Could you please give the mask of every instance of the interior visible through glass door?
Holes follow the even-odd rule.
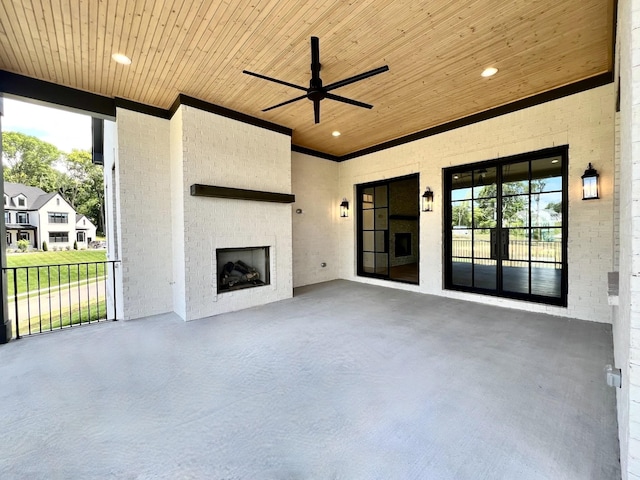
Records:
[[[456,289],[562,305],[566,305],[567,279],[566,248],[567,184],[568,147],[560,147],[471,166],[454,168],[445,170],[445,187],[448,200],[445,205],[445,219],[449,226],[445,231],[445,288]]]
[[[357,194],[358,248],[358,275],[392,280],[400,282],[417,284],[419,280],[419,183],[417,174],[411,176],[381,181],[357,186]]]

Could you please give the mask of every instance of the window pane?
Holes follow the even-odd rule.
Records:
[[[453,230],[452,235],[452,256],[459,257],[472,257],[472,231],[469,229],[466,230]]]
[[[531,177],[531,192],[539,192],[562,191],[562,156],[557,156],[533,161],[532,160],[531,165],[532,172]]]
[[[363,189],[362,195],[363,209],[369,209],[373,208],[373,201],[374,189],[371,187]]]
[[[561,297],[561,280],[562,264],[532,263],[531,279],[532,287],[532,294],[553,297]]]
[[[375,273],[375,253],[363,252],[363,270],[368,273]]]
[[[474,186],[473,191],[474,198],[485,198],[496,197],[497,188],[496,185],[496,167],[489,168],[483,168],[473,171],[473,182]]]
[[[525,229],[511,229],[507,231],[503,231],[503,236],[507,235],[508,236],[502,240],[508,241],[508,247],[505,257],[511,260],[529,260],[529,230]]]
[[[364,231],[363,234],[363,251],[370,251],[368,252],[374,251],[374,232],[372,231]]]
[[[375,251],[377,252],[386,253],[387,249],[385,239],[385,231],[376,231],[375,234]]]
[[[471,208],[471,203],[470,199],[465,201],[460,201],[452,202],[452,228],[470,228],[472,219]]]
[[[377,208],[373,211],[375,211],[375,230],[386,230],[388,227],[388,208]]]
[[[518,196],[503,197],[502,224],[503,227],[522,227],[530,225],[528,216],[529,212],[529,195],[516,195]]]
[[[502,195],[515,195],[524,193],[528,193],[529,189],[528,185],[529,175],[529,161],[511,164],[502,166],[503,181],[502,190]]]
[[[475,228],[492,228],[496,227],[496,220],[497,216],[496,209],[496,198],[484,198],[486,199],[474,200],[473,203],[473,220]]]
[[[387,205],[387,186],[385,185],[381,185],[383,186],[379,186],[375,187],[375,207],[386,207]]]
[[[363,218],[363,229],[366,230],[373,230],[374,228],[374,210],[367,210],[362,212]]]
[[[562,229],[558,228],[535,228],[531,230],[532,241],[531,239],[532,247],[531,260],[551,262],[562,262]]]
[[[473,254],[474,258],[482,258],[487,259],[491,258],[491,247],[490,230],[486,229],[482,229],[480,230],[474,230],[473,235]]]
[[[472,264],[469,259],[459,258],[452,258],[452,284],[460,286],[472,286]]]
[[[503,283],[503,288],[505,291],[528,294],[529,292],[529,262],[503,261],[502,265]]]
[[[532,226],[562,226],[562,195],[561,191],[556,193],[537,193],[531,195],[531,222]]]
[[[473,286],[479,288],[496,290],[496,270],[497,262],[494,260],[475,259],[474,262],[474,277]]]
[[[375,268],[376,273],[385,275],[388,274],[388,255],[383,253],[376,253],[375,255],[376,269]]]
[[[471,199],[472,197],[472,171],[464,172],[456,173],[452,174],[452,183],[451,200],[453,201]]]

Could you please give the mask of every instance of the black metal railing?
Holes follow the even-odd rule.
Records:
[[[516,261],[555,262],[562,262],[562,245],[560,241],[543,241],[531,240],[530,245],[528,240],[510,240],[508,244],[509,259]],[[452,257],[460,257],[491,258],[491,242],[488,240],[476,240],[472,242],[471,239],[452,239]]]
[[[7,285],[7,299],[9,315],[14,317],[14,334],[16,338],[71,327],[78,325],[116,319],[115,273],[119,261],[102,261],[81,263],[32,266],[8,267],[3,269]],[[108,302],[112,305],[112,318],[108,318]],[[108,282],[112,282],[111,298],[108,294]]]

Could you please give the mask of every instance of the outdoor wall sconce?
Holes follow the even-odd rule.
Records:
[[[422,196],[422,211],[425,212],[429,212],[433,211],[433,201],[434,195],[430,188],[428,186]]]
[[[599,175],[597,171],[593,168],[591,163],[589,163],[588,168],[582,176],[583,194],[583,200],[599,199]]]
[[[340,217],[344,218],[348,217],[349,204],[346,198],[343,198],[343,200],[340,205]]]

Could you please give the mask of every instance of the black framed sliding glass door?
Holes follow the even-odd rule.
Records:
[[[417,175],[358,185],[356,189],[357,239],[357,275],[379,278],[401,282],[417,284],[419,280],[419,184]]]
[[[568,147],[564,146],[498,160],[446,169],[444,175],[447,200],[445,204],[445,288],[461,290],[566,306],[567,286],[567,175]]]

